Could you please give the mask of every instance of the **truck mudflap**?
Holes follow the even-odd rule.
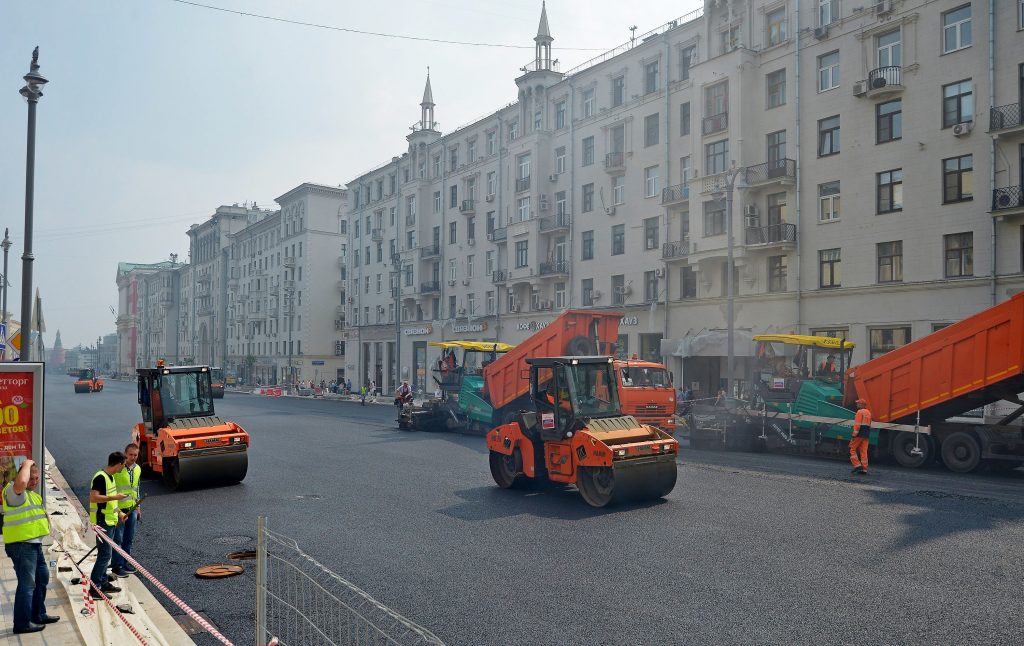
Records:
[[[177,488],[192,488],[223,484],[231,484],[241,482],[247,474],[248,461],[246,444],[241,446],[219,447],[179,451],[177,463],[173,468],[177,469]]]

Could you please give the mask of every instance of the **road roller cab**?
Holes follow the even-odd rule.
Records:
[[[494,428],[487,436],[492,476],[501,488],[511,488],[533,479],[544,480],[576,485],[585,501],[592,506],[601,507],[613,502],[661,498],[673,490],[676,480],[676,461],[679,445],[670,435],[654,427],[641,424],[632,416],[621,414],[613,359],[609,357],[573,357],[529,358],[530,395],[536,412],[521,412],[517,420]]]
[[[234,483],[243,480],[247,471],[247,451],[250,439],[246,431],[233,422],[223,420],[215,414],[210,369],[205,366],[166,367],[158,363],[158,367],[137,369],[138,383],[138,400],[142,413],[142,422],[134,426],[132,440],[140,446],[140,463],[146,474],[162,474],[166,484],[171,488]]]

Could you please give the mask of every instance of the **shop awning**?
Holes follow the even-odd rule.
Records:
[[[726,330],[706,330],[695,334],[673,339],[662,339],[661,344],[661,356],[672,356],[684,358],[695,357],[724,357],[728,355],[728,334]],[[753,330],[743,329],[737,329],[733,331],[734,339],[734,357],[749,357],[754,355]]]

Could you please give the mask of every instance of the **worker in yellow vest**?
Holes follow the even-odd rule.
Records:
[[[42,498],[35,490],[39,483],[40,473],[38,466],[31,460],[25,460],[14,480],[6,485],[2,490],[3,538],[6,553],[12,560],[17,578],[17,586],[14,597],[13,632],[17,634],[37,632],[43,630],[46,624],[58,622],[59,617],[48,615],[44,606],[49,577],[49,573],[42,549],[43,538],[49,534],[49,526]]]
[[[125,494],[129,496],[118,503],[120,509],[126,516],[125,520],[117,525],[114,537],[115,543],[126,553],[130,555],[133,543],[137,521],[142,511],[135,507],[139,499],[140,491],[141,467],[137,464],[140,448],[136,443],[130,443],[124,448],[125,464],[123,469],[114,475],[115,482],[118,494]],[[121,554],[114,552],[111,559],[111,569],[114,575],[123,578],[136,571]]]
[[[89,496],[90,524],[98,527],[112,540],[118,522],[123,520],[125,516],[118,507],[118,501],[126,499],[128,495],[117,493],[114,476],[124,468],[125,456],[122,452],[118,451],[108,455],[108,465],[93,476]],[[96,541],[97,552],[96,561],[90,576],[93,585],[89,592],[94,599],[101,599],[100,591],[107,593],[121,592],[120,588],[109,582],[106,571],[111,558],[112,549],[108,543],[97,536]]]

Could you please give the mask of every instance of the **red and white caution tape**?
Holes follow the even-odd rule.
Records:
[[[172,602],[187,614],[208,632],[226,646],[234,646],[232,642],[225,637],[195,611],[186,604],[128,554],[123,551],[99,526],[92,525],[92,529],[100,539],[106,542],[141,574],[146,578]]]

